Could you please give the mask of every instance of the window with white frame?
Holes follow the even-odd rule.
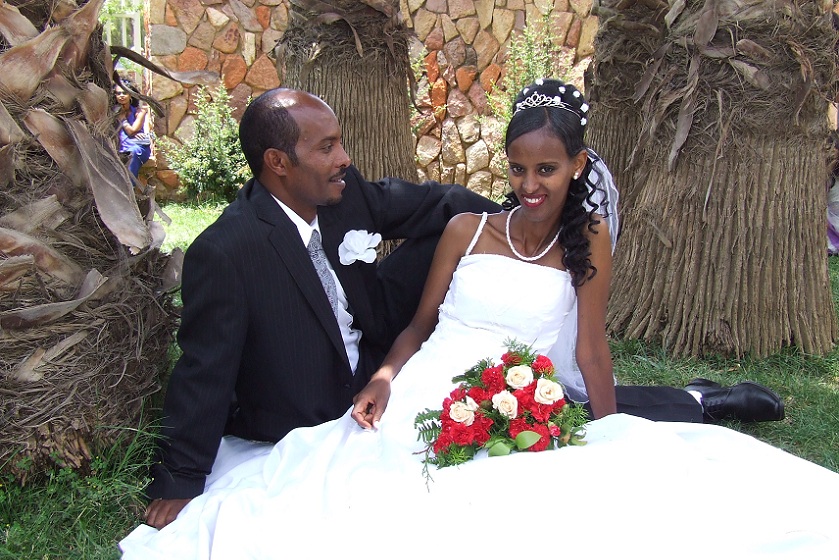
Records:
[[[107,0],[100,15],[100,20],[103,24],[103,35],[106,42],[111,45],[120,45],[143,54],[143,39],[145,34],[143,25],[142,2],[137,0]]]

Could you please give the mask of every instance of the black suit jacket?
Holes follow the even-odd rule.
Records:
[[[185,254],[182,285],[183,311],[178,337],[183,354],[172,372],[165,400],[158,461],[152,468],[153,481],[147,491],[150,498],[188,498],[201,494],[223,433],[250,439],[276,442],[295,427],[315,425],[341,416],[380,363],[393,336],[383,318],[384,298],[375,265],[359,261],[347,266],[339,263],[336,250],[349,229],[381,233],[384,239],[437,237],[453,215],[465,211],[497,211],[498,206],[462,187],[432,183],[417,185],[394,179],[373,183],[365,181],[354,167],[347,171],[343,200],[337,205],[319,208],[318,214],[324,249],[346,293],[354,317],[353,327],[362,330],[359,365],[353,376],[334,314],[296,227],[262,185],[251,179],[218,220],[197,237]],[[394,267],[411,279],[427,273],[426,262],[413,271],[408,259],[405,266]]]

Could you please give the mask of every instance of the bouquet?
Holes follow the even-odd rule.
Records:
[[[486,449],[489,456],[507,455],[514,451],[541,451],[569,445],[582,445],[584,435],[582,427],[587,420],[587,413],[580,405],[567,404],[562,387],[554,378],[555,371],[552,362],[545,356],[533,353],[530,347],[512,340],[505,341],[508,351],[502,355],[500,365],[489,359],[483,360],[464,373],[453,378],[453,382],[460,383],[443,402],[442,410],[427,409],[416,416],[415,425],[419,432],[419,440],[426,444],[424,465],[434,464],[439,468],[463,463],[473,458],[479,449]]]

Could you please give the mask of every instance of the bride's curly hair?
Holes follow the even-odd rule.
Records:
[[[588,107],[582,94],[572,85],[553,79],[544,79],[524,88],[517,96],[513,104],[513,115],[508,126],[505,139],[505,151],[516,138],[527,133],[546,128],[564,144],[568,157],[573,157],[581,151],[587,150],[583,140]],[[584,169],[579,178],[571,180],[560,223],[559,242],[564,250],[563,263],[571,275],[574,287],[579,286],[596,274],[597,270],[590,261],[590,243],[584,232],[585,227],[594,233],[594,226],[600,222],[593,214],[599,206],[593,199],[595,191],[603,189],[589,180],[595,154],[588,150],[589,156]],[[512,191],[501,205],[507,211],[521,204]],[[558,96],[564,106],[553,106],[549,104]]]

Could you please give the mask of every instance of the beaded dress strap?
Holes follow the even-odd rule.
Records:
[[[483,212],[481,216],[481,220],[477,229],[468,247],[464,256],[470,255],[479,237],[486,222],[487,218],[487,212]]]

